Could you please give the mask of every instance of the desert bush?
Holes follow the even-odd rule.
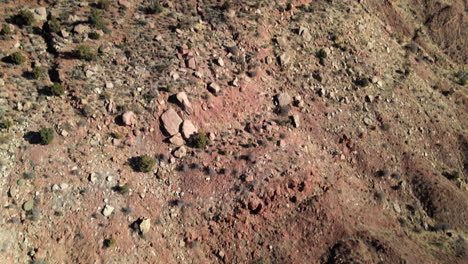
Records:
[[[460,172],[455,170],[454,170],[451,172],[446,171],[442,173],[443,176],[450,180],[458,180],[460,177]]]
[[[52,128],[44,128],[46,127],[39,129],[39,136],[40,144],[44,145],[48,145],[53,141],[54,137],[54,132]]]
[[[125,185],[118,185],[114,187],[114,190],[119,193],[123,195],[123,194],[127,194],[129,192],[130,188],[131,187],[127,184],[123,184]]]
[[[106,30],[106,23],[98,10],[93,8],[91,11],[90,15],[88,19],[89,23],[95,28],[97,29]]]
[[[111,2],[109,1],[111,0],[101,0],[97,2],[96,5],[97,8],[105,10],[109,10]]]
[[[163,8],[157,0],[153,0],[150,5],[146,8],[146,13],[149,14],[157,14],[162,13],[163,9]]]
[[[20,10],[13,18],[13,20],[17,25],[22,26],[28,26],[32,25],[35,21],[34,15],[31,11],[27,10]]]
[[[49,87],[49,94],[55,96],[59,96],[63,95],[65,91],[65,87],[61,84],[59,83],[54,83],[53,85]]]
[[[230,0],[225,0],[227,1],[224,1],[221,7],[221,9],[227,11],[225,10],[229,10],[232,6],[232,4]]]
[[[11,128],[14,124],[12,120],[8,119],[3,119],[0,123],[0,128],[7,129]]]
[[[369,83],[369,78],[363,77],[359,78],[354,81],[355,84],[359,86],[364,87],[368,86],[370,82]]]
[[[58,33],[61,31],[61,27],[60,23],[57,18],[51,16],[47,22],[46,26],[46,30],[49,32]]]
[[[104,247],[106,248],[110,248],[114,246],[115,246],[116,242],[117,241],[113,238],[108,238],[110,239],[105,239],[103,243]]]
[[[154,159],[148,155],[142,155],[131,159],[131,165],[134,170],[138,172],[150,172],[153,168],[156,163],[155,159]]]
[[[96,33],[98,32],[93,31],[92,33],[91,31],[88,35],[89,38],[94,40],[98,40],[100,38],[100,34]]]
[[[45,70],[43,68],[39,67],[35,66],[37,67],[34,67],[31,73],[32,73],[32,77],[37,80],[43,80],[45,78],[46,74]]]
[[[0,35],[6,35],[11,34],[11,29],[9,25],[7,24],[3,24],[1,29],[0,31]]]
[[[80,45],[75,49],[74,54],[76,58],[88,61],[92,61],[96,59],[96,54],[92,51],[90,47],[86,45]]]
[[[26,61],[26,57],[20,52],[15,52],[10,55],[9,56],[8,58],[10,62],[15,64],[18,65],[19,65]]]
[[[190,139],[190,142],[192,146],[197,148],[204,149],[208,143],[209,140],[206,134],[201,132],[199,133],[193,134]]]

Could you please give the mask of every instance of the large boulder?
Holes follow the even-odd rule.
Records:
[[[170,108],[161,115],[161,120],[164,128],[169,135],[172,136],[178,133],[179,133],[179,129],[182,122],[182,120],[175,110],[171,108]]]

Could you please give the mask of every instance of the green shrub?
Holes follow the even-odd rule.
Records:
[[[103,18],[101,16],[100,12],[96,9],[92,8],[94,9],[91,9],[91,13],[89,17],[89,22],[93,27],[97,29],[106,30],[107,25]]]
[[[19,65],[26,61],[26,57],[23,56],[21,52],[13,52],[9,57],[10,62],[15,64],[18,65]]]
[[[197,148],[204,149],[208,143],[209,140],[206,134],[201,132],[199,133],[193,134],[190,139],[191,144],[192,146]]]
[[[138,157],[132,159],[131,164],[131,165],[135,171],[140,172],[150,172],[153,168],[157,161],[148,155],[142,155]]]
[[[117,241],[113,238],[108,238],[110,239],[105,239],[103,243],[105,248],[109,248],[115,246],[116,242]]]
[[[146,12],[149,14],[157,14],[162,13],[163,9],[163,8],[157,0],[153,0],[149,6],[147,7]]]
[[[123,137],[123,135],[121,133],[117,132],[113,132],[111,135],[113,138],[118,139],[124,138]]]
[[[323,59],[327,58],[327,54],[325,50],[324,49],[320,49],[316,54],[317,58],[322,59]]]
[[[363,77],[359,78],[354,81],[355,84],[359,86],[364,87],[368,86],[370,82],[369,83],[369,78]]]
[[[80,45],[75,49],[74,54],[76,58],[88,61],[92,61],[96,59],[96,56],[89,46],[85,45]]]
[[[458,180],[460,177],[460,172],[455,170],[451,172],[449,172],[447,171],[442,173],[443,176],[450,180]]]
[[[28,26],[32,25],[35,21],[34,15],[31,11],[27,10],[22,10],[18,12],[18,13],[14,18],[15,23],[21,26]]]
[[[32,73],[32,77],[37,80],[43,80],[45,78],[46,74],[45,70],[43,68],[39,67],[38,68],[37,66],[33,68]]]
[[[47,31],[55,33],[59,33],[61,31],[61,27],[60,23],[57,18],[53,17],[49,17],[51,18],[47,21]]]
[[[110,6],[110,0],[100,0],[96,5],[96,7],[100,9],[109,10]]]
[[[6,35],[11,34],[11,29],[9,25],[7,24],[3,24],[1,29],[0,31],[0,35]]]
[[[92,33],[91,31],[88,35],[89,38],[94,40],[98,40],[100,38],[100,34],[96,33],[98,32],[93,31]]]
[[[128,193],[130,189],[130,186],[127,184],[123,184],[125,185],[119,185],[114,187],[114,190],[119,193],[123,195]]]
[[[65,87],[61,84],[59,83],[54,83],[53,85],[49,87],[49,94],[55,96],[59,96],[63,95],[65,91]]]
[[[226,0],[226,2],[225,0],[221,7],[222,10],[229,10],[232,6],[232,4],[230,0]]]
[[[54,137],[54,130],[51,128],[44,128],[46,127],[39,129],[39,140],[40,144],[44,145],[48,145],[53,141]]]
[[[11,128],[14,124],[12,120],[8,119],[3,119],[0,123],[0,128],[7,129]]]

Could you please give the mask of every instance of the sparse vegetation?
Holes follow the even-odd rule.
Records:
[[[117,132],[113,132],[111,135],[113,138],[118,139],[124,138],[123,137],[123,135],[121,133]]]
[[[0,123],[0,128],[5,129],[10,129],[14,124],[12,120],[8,119],[3,119]]]
[[[48,145],[53,142],[54,136],[54,131],[52,128],[48,128],[44,127],[39,130],[39,143],[43,145]]]
[[[97,8],[105,10],[109,10],[111,2],[110,0],[101,0],[97,2],[96,5]]]
[[[26,57],[20,52],[13,52],[8,58],[10,62],[14,64],[19,65],[25,62],[26,61]]]
[[[123,184],[125,185],[118,185],[114,187],[114,190],[119,193],[123,195],[128,193],[130,189],[130,186],[127,184]]]
[[[206,134],[201,132],[199,133],[193,134],[190,139],[191,144],[192,146],[197,148],[204,149],[208,143],[209,140]]]
[[[368,86],[370,84],[369,80],[370,79],[366,77],[362,77],[357,79],[354,81],[355,84],[359,86],[364,87]]]
[[[319,62],[322,66],[323,65],[325,64],[325,60],[327,57],[327,52],[323,49],[319,49],[321,50],[317,51],[316,56],[319,60]]]
[[[0,35],[7,35],[11,34],[11,27],[7,24],[3,24],[1,29],[0,31]]]
[[[86,45],[80,45],[75,49],[74,54],[77,59],[80,59],[88,61],[92,61],[96,59],[96,54],[92,51],[90,47]]]
[[[89,23],[95,28],[97,29],[106,30],[107,26],[106,22],[105,22],[100,13],[98,9],[92,8],[91,11],[90,15],[88,19]]]
[[[45,78],[46,74],[45,70],[43,68],[39,67],[35,66],[37,67],[34,67],[31,73],[32,73],[32,77],[37,80],[43,80]]]
[[[59,83],[54,83],[53,85],[49,87],[49,94],[55,96],[59,96],[63,95],[65,91],[65,87],[61,84]]]
[[[230,0],[226,0],[226,2],[225,0],[221,6],[221,9],[225,11],[228,10],[232,7],[232,4]]]
[[[141,156],[133,158],[132,157],[131,164],[132,167],[135,171],[140,172],[144,172],[146,173],[152,171],[153,168],[156,163],[156,160],[148,155],[141,155]]]
[[[47,21],[46,28],[48,32],[53,33],[59,33],[61,31],[61,27],[60,23],[56,17],[51,16],[49,20]]]
[[[110,248],[114,246],[115,246],[116,242],[117,241],[113,238],[108,238],[110,239],[105,239],[103,243],[104,247],[106,248]]]
[[[158,14],[163,12],[163,8],[157,0],[153,0],[150,5],[146,8],[146,13],[149,14]]]
[[[460,172],[456,170],[454,170],[450,172],[446,171],[442,173],[443,176],[450,180],[456,181],[457,180],[460,178]]]
[[[98,40],[100,38],[100,34],[94,31],[92,33],[91,31],[88,35],[89,38],[94,40]]]
[[[13,20],[17,25],[22,26],[29,26],[35,23],[35,20],[34,15],[31,11],[27,10],[20,10],[13,18]]]

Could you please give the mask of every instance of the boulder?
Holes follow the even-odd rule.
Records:
[[[193,113],[192,105],[191,104],[186,93],[184,92],[178,92],[176,96],[177,101],[182,105],[185,111],[189,114]]]
[[[179,133],[175,135],[170,138],[169,137],[169,141],[172,145],[173,144],[177,146],[181,146],[185,144],[185,141],[184,140],[180,134],[181,133]]]
[[[182,146],[178,148],[173,152],[174,157],[178,158],[182,158],[186,156],[187,152],[186,148],[184,147],[186,146]]]
[[[197,129],[190,120],[184,120],[183,124],[182,125],[182,134],[185,139],[191,138],[190,137],[191,135],[197,133],[198,131]]]
[[[151,220],[147,218],[146,219],[142,219],[142,220],[139,225],[140,232],[143,234],[145,234],[149,232],[151,225]]]
[[[208,86],[208,90],[215,95],[218,95],[221,89],[219,85],[215,83],[210,83]]]
[[[179,133],[179,129],[182,122],[182,120],[175,110],[171,108],[170,108],[161,115],[161,120],[163,124],[163,126],[167,133],[172,136],[178,133]]]
[[[137,118],[135,114],[131,111],[127,111],[129,112],[125,112],[122,116],[122,119],[123,123],[127,126],[133,126],[137,124]]]
[[[279,106],[281,107],[289,105],[292,101],[292,100],[291,96],[287,93],[282,93],[278,95],[277,95],[276,99]]]

